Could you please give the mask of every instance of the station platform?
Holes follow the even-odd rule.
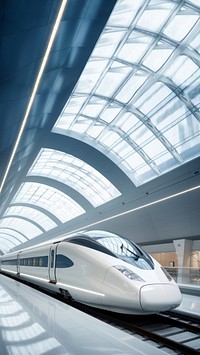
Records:
[[[166,354],[165,352],[152,346],[133,336],[77,310],[64,303],[3,275],[0,275],[0,355],[30,355],[34,354],[63,355],[80,355],[111,354],[115,355],[122,354],[152,354],[157,355]],[[200,297],[184,294],[181,305],[174,311],[178,313],[189,314],[200,319]]]
[[[182,301],[179,307],[178,307],[172,312],[182,314],[187,316],[191,316],[191,317],[196,319],[200,319],[200,286],[199,288],[199,296],[186,293],[182,293]]]
[[[119,355],[148,354],[161,355],[166,353],[141,340],[110,325],[104,323],[49,296],[5,276],[0,275],[0,355],[61,355]]]

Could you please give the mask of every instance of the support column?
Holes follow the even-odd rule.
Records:
[[[173,242],[177,253],[178,265],[178,269],[177,282],[179,283],[186,284],[191,283],[190,280],[190,271],[189,269],[191,265],[191,254],[192,250],[193,242],[192,240],[182,239],[178,239],[180,240],[174,240]]]

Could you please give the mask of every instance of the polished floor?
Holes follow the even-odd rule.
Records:
[[[131,335],[102,322],[73,308],[37,291],[4,276],[0,274],[0,355],[38,355],[42,354],[51,355],[94,355],[98,354],[105,355],[148,354],[160,355],[165,353],[149,344],[147,344]],[[193,311],[199,312],[200,302],[200,298],[196,297],[194,301],[187,302],[183,297],[183,306]]]
[[[199,296],[196,296],[188,294],[183,294],[182,297],[182,301],[180,306],[176,308],[175,312],[187,315],[191,315],[194,318],[200,319],[200,286],[199,289]]]

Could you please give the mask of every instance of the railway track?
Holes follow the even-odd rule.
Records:
[[[198,320],[169,313],[139,316],[119,314],[95,309],[81,305],[75,305],[75,307],[105,322],[139,338],[144,341],[149,343],[169,354],[200,354],[200,323]]]

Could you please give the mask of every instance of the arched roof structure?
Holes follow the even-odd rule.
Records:
[[[4,0],[2,8],[1,35],[2,48],[1,103],[2,118],[0,138],[1,163],[0,172],[0,251],[4,253],[10,250],[24,247],[71,231],[96,225],[118,233],[122,232],[131,238],[144,243],[183,237],[199,238],[200,182],[199,176],[200,142],[200,0],[108,0],[65,0],[29,1],[21,0],[20,2]],[[163,226],[165,216],[171,226]],[[176,213],[172,211],[172,199]]]

